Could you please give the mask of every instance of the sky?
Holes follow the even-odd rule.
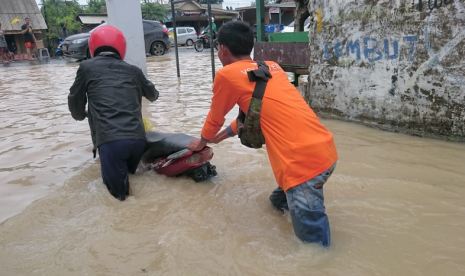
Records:
[[[246,6],[250,6],[252,0],[224,0],[223,5],[223,7],[230,6],[234,8],[242,7]],[[78,0],[79,3],[83,5],[87,3],[87,0]],[[40,0],[36,0],[37,3],[39,3],[42,1]],[[167,2],[169,1],[164,1]]]

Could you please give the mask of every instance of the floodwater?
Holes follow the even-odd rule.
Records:
[[[67,111],[67,95],[78,65],[64,62],[46,65],[0,67],[0,222],[0,275],[305,275],[465,275],[465,144],[445,142],[386,132],[340,121],[323,120],[324,124],[334,133],[340,159],[334,174],[325,186],[326,204],[332,231],[332,245],[328,250],[315,245],[303,244],[295,238],[289,215],[273,210],[267,199],[276,185],[265,151],[243,148],[235,138],[214,146],[215,156],[211,163],[217,166],[218,177],[198,184],[187,178],[168,178],[148,171],[130,177],[133,196],[123,203],[109,195],[101,180],[98,159],[92,159],[92,147],[87,122],[75,122]],[[159,101],[144,106],[144,116],[152,122],[156,130],[198,135],[209,108],[212,87],[209,53],[181,54],[181,81],[176,78],[174,55],[148,60],[149,77],[160,91]],[[235,109],[227,118],[231,121],[236,113]]]

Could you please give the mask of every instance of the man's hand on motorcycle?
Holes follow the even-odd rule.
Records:
[[[208,143],[212,143],[216,144],[219,143],[224,140],[228,138],[229,138],[229,136],[226,131],[227,130],[222,130],[224,131],[219,132],[213,139],[208,142]]]
[[[194,138],[187,147],[189,150],[194,151],[199,151],[203,149],[206,146],[207,142],[199,138]]]

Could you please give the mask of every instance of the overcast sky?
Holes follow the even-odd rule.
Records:
[[[223,4],[224,8],[226,6],[230,6],[234,8],[242,7],[246,6],[250,6],[252,0],[224,0]],[[83,5],[87,3],[87,0],[78,0],[79,3]],[[37,3],[41,3],[42,1],[40,0],[36,0]]]

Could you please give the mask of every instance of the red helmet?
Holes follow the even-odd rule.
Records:
[[[126,40],[122,32],[118,29],[112,26],[106,25],[97,28],[92,32],[89,41],[89,48],[91,56],[94,57],[96,50],[101,47],[110,47],[116,50],[120,56],[123,61],[126,53]]]

